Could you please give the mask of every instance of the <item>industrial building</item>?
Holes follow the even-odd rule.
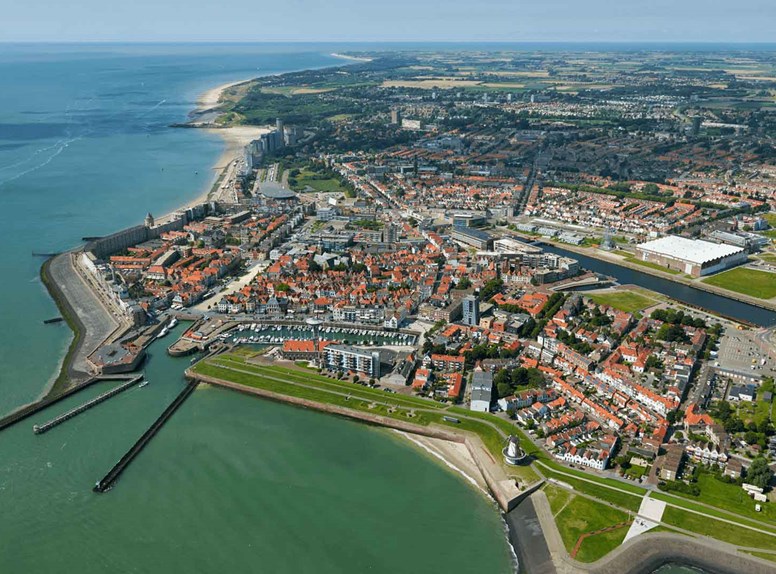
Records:
[[[706,241],[689,239],[677,236],[668,236],[641,244],[636,247],[636,256],[642,261],[652,263],[687,274],[694,277],[699,277],[719,272],[747,261],[747,254],[744,249],[736,246],[714,243]]]

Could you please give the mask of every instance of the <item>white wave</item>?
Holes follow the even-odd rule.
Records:
[[[6,184],[17,180],[46,166],[65,150],[70,144],[83,138],[79,136],[65,141],[47,158],[41,163],[3,180],[0,180],[0,187]]]

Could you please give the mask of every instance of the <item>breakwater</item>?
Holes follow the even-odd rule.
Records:
[[[197,382],[190,382],[186,386],[175,398],[172,402],[137,441],[108,472],[105,476],[96,483],[93,489],[95,492],[102,493],[110,489],[122,473],[169,419],[180,406],[191,394],[197,386]]]
[[[76,407],[41,425],[36,425],[32,427],[35,434],[42,434],[85,411],[130,388],[139,382],[143,376],[137,376],[127,382],[116,387]]]
[[[0,419],[0,431],[17,423],[70,396],[86,388],[103,379],[99,378],[91,378],[61,393],[34,403],[20,409]]]

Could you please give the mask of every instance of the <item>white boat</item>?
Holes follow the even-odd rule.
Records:
[[[148,380],[143,380],[138,386],[138,388],[141,388],[146,386],[150,383],[149,382]]]
[[[157,336],[157,338],[161,338],[166,336],[169,332],[168,327],[165,326],[159,333]]]
[[[178,324],[178,321],[174,316],[169,323],[168,325],[168,329],[172,329],[173,328]]]

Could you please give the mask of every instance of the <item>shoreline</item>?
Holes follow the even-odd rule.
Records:
[[[59,356],[55,371],[46,382],[35,400],[12,409],[9,414],[42,400],[53,397],[65,391],[78,381],[78,376],[73,367],[83,349],[84,341],[88,335],[88,329],[66,295],[63,289],[51,275],[50,268],[54,257],[45,260],[39,271],[39,276],[49,296],[54,302],[71,332],[71,338],[66,347]],[[214,173],[206,185],[195,196],[172,211],[161,216],[160,221],[169,217],[176,211],[207,202],[212,194],[216,182],[225,168],[251,140],[266,132],[270,128],[255,126],[236,126],[228,128],[204,128],[205,133],[217,135],[221,138],[223,149],[208,169]],[[206,90],[197,98],[197,106],[191,113],[201,112],[220,100],[221,94],[230,87],[251,81],[253,78],[222,84]],[[82,246],[62,252],[58,257],[77,252]]]
[[[372,62],[373,60],[372,58],[364,57],[351,56],[344,54],[336,52],[331,52],[330,56],[346,60],[365,63]]]
[[[186,208],[208,201],[218,178],[231,161],[235,159],[244,146],[264,133],[268,132],[271,128],[256,126],[232,126],[223,128],[213,127],[205,127],[201,128],[205,133],[219,136],[223,143],[224,148],[209,169],[213,172],[208,185],[194,198],[181,207]],[[218,107],[223,92],[229,88],[250,82],[257,78],[248,78],[222,84],[206,90],[200,94],[196,101],[196,108],[189,113],[190,116],[205,113]]]

